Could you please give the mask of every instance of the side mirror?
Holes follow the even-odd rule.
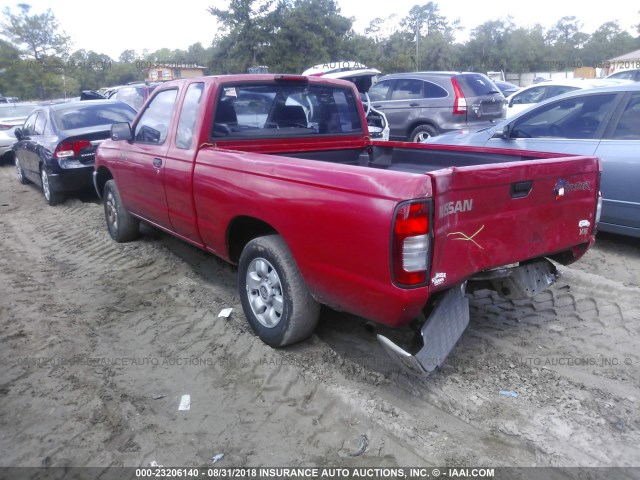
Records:
[[[491,138],[511,139],[511,126],[510,124],[506,124],[501,127],[497,129]]]
[[[515,99],[511,98],[508,103],[508,107],[510,108],[513,107],[514,101],[514,100]]]
[[[111,139],[115,141],[125,140],[130,141],[133,137],[131,127],[128,122],[120,122],[112,124],[111,129]]]
[[[14,134],[17,140],[20,141],[24,136],[21,128],[19,127],[18,127],[14,130]]]

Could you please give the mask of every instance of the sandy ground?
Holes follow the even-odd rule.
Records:
[[[361,319],[324,309],[318,331],[307,343],[276,351],[260,342],[246,325],[236,290],[237,269],[169,236],[144,227],[142,240],[122,246],[108,237],[101,206],[92,194],[74,196],[58,207],[45,206],[39,187],[17,183],[12,165],[3,164],[0,172],[0,466],[147,466],[152,462],[167,466],[211,466],[211,456],[225,454],[219,466],[640,466],[640,240],[604,235],[582,261],[562,269],[563,276],[553,288],[528,301],[505,301],[485,291],[472,296],[471,324],[443,369],[423,381],[404,375],[383,353]],[[189,394],[190,410],[178,410],[182,397]],[[217,317],[224,307],[234,308],[229,320]],[[518,397],[500,394],[501,390],[514,391]],[[360,454],[364,436],[369,446]]]

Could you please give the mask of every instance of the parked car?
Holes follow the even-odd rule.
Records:
[[[505,97],[505,98],[521,90],[519,86],[509,82],[500,80],[493,80],[494,83]]]
[[[24,184],[30,181],[41,185],[48,205],[54,205],[62,201],[64,192],[92,187],[92,175],[96,148],[104,139],[109,138],[111,125],[117,122],[132,122],[136,115],[136,111],[125,103],[114,100],[95,100],[38,106],[28,117],[21,128],[15,130],[17,141],[13,146],[17,179]]]
[[[640,237],[640,190],[637,185],[640,173],[640,83],[630,83],[617,86],[575,91],[545,101],[495,126],[479,130],[448,133],[432,139],[427,139],[427,143],[477,146],[515,150],[532,150],[594,156],[600,157],[603,169],[601,187],[603,202],[600,230],[636,237]],[[569,188],[581,188],[580,184],[567,186]]]
[[[37,107],[37,104],[23,103],[25,104],[4,104],[0,105],[0,159],[4,160],[13,161],[13,152],[11,148],[16,141],[15,133],[15,129],[23,124],[28,115]]]
[[[640,82],[640,69],[631,69],[629,70],[624,70],[613,73],[604,78],[608,79],[631,80],[631,81]]]
[[[494,83],[486,75],[478,73],[444,72],[414,72],[388,75],[381,78],[371,89],[369,93],[374,108],[381,111],[386,115],[390,128],[390,139],[395,140],[418,142],[441,133],[475,125],[488,124],[492,121],[501,120],[505,115],[503,107],[504,97]]]
[[[544,100],[572,91],[580,89],[608,86],[627,82],[623,80],[591,79],[564,79],[560,80],[553,80],[528,86],[513,94],[507,97],[506,110],[506,118],[509,118],[531,106]]]
[[[122,101],[132,107],[138,112],[153,90],[161,83],[157,82],[153,83],[140,83],[130,84],[113,88],[107,95],[107,98]]]

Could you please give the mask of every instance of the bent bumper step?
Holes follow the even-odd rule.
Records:
[[[403,367],[414,373],[422,375],[428,374],[440,366],[454,347],[469,323],[469,302],[465,294],[466,282],[449,289],[438,302],[421,329],[422,347],[416,354],[411,354],[385,336],[377,334],[378,340],[387,353]],[[559,275],[556,268],[549,260],[544,258],[515,266],[502,267],[479,273],[468,280],[471,291],[482,288],[494,289],[502,298],[513,299],[531,298],[545,290],[555,282]]]
[[[403,367],[414,373],[425,375],[431,372],[441,365],[454,347],[469,323],[469,300],[464,296],[465,283],[451,289],[445,293],[421,329],[423,346],[414,356],[383,335],[377,334],[378,340],[387,353]]]

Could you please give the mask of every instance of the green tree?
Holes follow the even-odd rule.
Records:
[[[218,37],[218,47],[215,51],[215,60],[221,62],[225,73],[238,72],[243,72],[255,62],[260,46],[264,43],[267,32],[268,18],[273,12],[274,0],[229,0],[228,8],[209,7],[209,12],[221,23],[223,36]]]
[[[636,48],[637,44],[636,40],[627,32],[622,30],[618,22],[606,22],[593,32],[584,46],[584,51],[582,59],[583,63],[588,66],[593,65],[600,65],[612,58],[632,51]]]
[[[414,35],[415,52],[414,59],[414,69],[419,70],[424,67],[435,70],[444,69],[457,62],[452,55],[452,46],[454,39],[455,31],[460,28],[458,19],[450,24],[444,15],[440,14],[438,5],[432,1],[425,4],[412,7],[408,15],[399,23],[405,32]]]
[[[187,63],[194,64],[201,66],[205,66],[207,64],[211,54],[211,49],[205,49],[200,42],[196,43],[191,45],[187,49]]]
[[[125,50],[119,55],[118,60],[119,63],[134,63],[138,58],[137,54],[136,54],[135,50],[131,49],[126,49],[128,50]]]
[[[20,54],[19,50],[9,43],[3,40],[0,40],[0,92],[6,96],[19,96],[14,80],[16,73],[16,68],[20,63]]]
[[[228,9],[210,7],[210,12],[222,23],[221,33],[214,39],[210,57],[211,72],[230,73],[245,72],[248,67],[254,65],[268,65],[271,71],[298,73],[313,64],[341,59],[340,56],[349,49],[348,45],[351,40],[356,38],[351,30],[352,20],[341,15],[335,0],[280,0],[276,3],[272,0],[230,0]]]
[[[340,14],[340,10],[335,0],[281,0],[276,9],[267,19],[268,43],[262,43],[264,65],[277,66],[277,71],[295,73],[299,73],[310,66],[319,63],[340,60],[345,50],[345,43],[350,37],[352,24],[352,20]]]
[[[63,32],[59,32],[59,25],[54,15],[50,9],[41,14],[30,14],[31,6],[27,4],[22,3],[17,5],[19,11],[15,14],[8,6],[3,10],[4,18],[1,24],[2,34],[12,42],[20,52],[21,58],[28,61],[22,64],[21,71],[18,76],[22,82],[27,82],[35,91],[30,96],[35,96],[34,93],[43,100],[49,91],[59,91],[60,80],[64,80],[64,71],[59,66],[63,64],[68,55],[70,41],[68,36]],[[56,74],[60,79],[56,78]]]
[[[105,72],[105,76],[103,84],[99,85],[102,87],[108,87],[126,84],[135,81],[142,81],[145,77],[145,73],[144,69],[140,68],[136,65],[136,60],[130,62],[113,62]]]
[[[582,65],[582,49],[589,37],[589,35],[581,31],[583,24],[574,16],[562,17],[556,24],[547,31],[547,44],[551,47],[548,51],[548,57],[544,60],[547,66],[544,70],[551,71],[573,70],[577,66]]]
[[[81,49],[73,53],[65,64],[65,72],[67,78],[71,78],[77,81],[78,92],[67,89],[65,93],[69,92],[75,96],[79,91],[86,90],[95,90],[105,85],[106,73],[113,66],[113,62],[107,55]]]
[[[508,60],[507,50],[509,43],[509,39],[516,29],[511,16],[506,19],[501,19],[488,21],[473,29],[471,33],[471,40],[466,44],[464,62],[471,70],[480,72],[508,70],[507,64]]]

